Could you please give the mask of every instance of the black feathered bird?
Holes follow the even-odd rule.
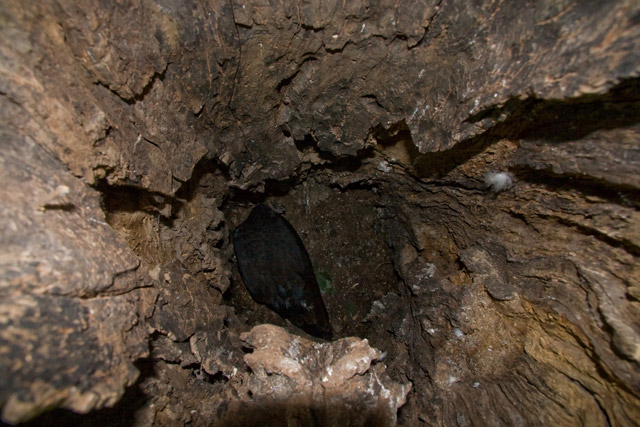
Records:
[[[233,234],[233,244],[241,277],[252,298],[257,302],[265,305],[309,334],[326,339],[332,339],[332,330],[310,259],[302,241],[291,224],[283,217],[264,204],[259,204],[253,208],[248,218],[236,228]]]

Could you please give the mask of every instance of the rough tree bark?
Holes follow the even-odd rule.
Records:
[[[126,2],[70,1],[25,2],[5,0],[0,9],[0,201],[0,403],[3,421],[17,423],[59,406],[83,413],[114,406],[133,383],[146,397],[135,416],[137,424],[207,423],[222,416],[228,402],[245,402],[248,391],[259,395],[260,376],[248,369],[240,335],[250,327],[222,302],[233,276],[228,233],[233,219],[228,202],[283,194],[294,225],[322,223],[320,205],[345,221],[345,230],[359,222],[339,206],[355,190],[370,189],[370,220],[377,214],[400,283],[396,292],[383,291],[365,318],[373,346],[389,348],[389,373],[396,384],[413,383],[398,422],[405,425],[535,424],[632,425],[640,418],[640,217],[640,19],[640,4],[634,0],[505,2],[499,1],[243,1]],[[510,172],[514,186],[498,193],[485,188],[486,173]],[[322,230],[308,248],[312,256],[331,258],[344,249],[323,247]],[[374,293],[380,270],[372,267],[358,280]],[[378,229],[360,231],[373,242]],[[140,362],[152,365],[139,380]],[[335,313],[346,311],[335,297]]]

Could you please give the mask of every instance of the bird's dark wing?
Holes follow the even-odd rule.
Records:
[[[234,249],[237,259],[239,272],[246,287],[254,300],[269,307],[281,316],[311,334],[325,338],[331,337],[331,329],[326,311],[309,256],[299,236],[288,221],[265,205],[258,205],[252,211],[246,221],[236,228],[233,237]]]

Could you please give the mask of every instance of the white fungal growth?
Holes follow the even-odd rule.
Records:
[[[494,192],[498,192],[503,191],[509,189],[513,186],[513,177],[510,173],[504,172],[488,172],[485,176],[485,185],[489,188]]]

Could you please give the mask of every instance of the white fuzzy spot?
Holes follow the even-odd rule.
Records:
[[[480,382],[474,382],[473,386],[474,388],[478,388],[480,386]]]
[[[453,331],[454,336],[459,339],[463,337],[464,335],[464,333],[458,328],[454,328]]]
[[[498,192],[503,191],[509,189],[513,186],[513,179],[512,175],[506,172],[490,172],[485,175],[484,181],[486,186],[490,188],[494,192]]]

